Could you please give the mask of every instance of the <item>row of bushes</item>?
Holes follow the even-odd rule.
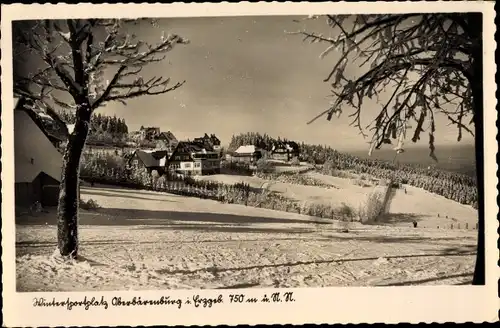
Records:
[[[310,176],[304,174],[306,170],[298,172],[265,172],[255,172],[254,176],[267,180],[276,181],[284,183],[296,184],[301,185],[323,187],[328,188],[332,188],[335,186],[323,182]],[[306,171],[312,170],[311,168]]]
[[[342,221],[359,221],[363,223],[376,222],[378,217],[383,214],[384,206],[384,194],[379,192],[372,193],[364,204],[357,210],[344,203],[339,207],[318,203],[300,203],[272,191],[253,188],[247,184],[239,183],[233,185],[195,180],[188,177],[177,180],[168,180],[163,176],[156,179],[147,179],[145,183],[116,181],[108,177],[96,178],[87,178],[87,181],[131,188],[163,192],[190,197],[215,200],[223,203],[234,204],[263,208],[323,218],[329,218]],[[98,208],[92,204],[81,204],[88,208]]]
[[[294,200],[284,197],[280,194],[258,188],[252,188],[249,184],[240,183],[229,185],[217,182],[195,179],[191,177],[173,174],[167,174],[160,177],[154,170],[152,174],[145,169],[130,170],[125,168],[119,157],[109,153],[91,153],[84,156],[81,166],[81,177],[88,182],[132,188],[166,192],[179,195],[211,199],[225,203],[238,204],[321,217],[352,221],[356,215],[355,211],[346,205],[336,208],[328,205],[316,204],[300,204]]]
[[[344,203],[339,209],[329,205],[300,203],[295,200],[284,197],[277,193],[267,190],[253,188],[249,185],[244,183],[238,183],[231,185],[207,181],[196,180],[189,177],[185,177],[181,178],[172,176],[168,178],[164,176],[153,178],[148,172],[142,171],[129,181],[123,181],[114,179],[112,175],[106,175],[97,177],[81,177],[88,182],[118,186],[130,188],[163,192],[184,196],[215,200],[223,203],[250,206],[313,216],[347,221],[351,221],[355,219],[356,213],[352,208]],[[139,180],[142,175],[143,181]]]
[[[339,163],[338,160],[328,159],[322,167],[320,172],[327,175],[338,175],[338,172],[344,172],[346,169],[357,174],[366,174],[374,177],[378,179],[390,180],[397,185],[405,184],[417,187],[463,204],[471,205],[476,209],[478,205],[478,192],[476,184],[469,178],[453,173],[437,173],[432,170],[424,171],[402,167],[397,169],[388,167],[384,164],[378,165],[370,165],[353,161],[351,166],[344,163]]]

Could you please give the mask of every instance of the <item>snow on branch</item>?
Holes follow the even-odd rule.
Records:
[[[132,24],[141,24],[147,19],[94,19],[82,20],[68,19],[64,21],[37,21],[18,26],[14,33],[16,37],[15,41],[19,48],[32,56],[37,57],[47,65],[34,74],[26,76],[16,76],[19,82],[35,90],[42,88],[69,93],[75,104],[83,104],[79,108],[87,108],[91,111],[109,101],[120,101],[144,95],[153,95],[165,93],[179,88],[184,82],[169,85],[170,78],[156,77],[151,79],[137,78],[144,66],[164,60],[169,52],[177,45],[190,43],[179,35],[168,35],[162,34],[157,44],[150,44],[127,32]],[[64,101],[51,100],[59,106],[68,107],[74,106]],[[115,70],[111,78],[105,81],[105,73]],[[149,20],[155,26],[156,22]]]
[[[123,81],[130,77],[139,74],[143,67],[149,64],[163,60],[165,56],[164,54],[170,51],[178,44],[188,44],[187,40],[177,35],[161,36],[161,42],[156,45],[149,45],[136,43],[132,43],[129,36],[122,38],[115,38],[115,42],[108,42],[108,48],[104,49],[105,52],[112,52],[114,55],[114,59],[103,60],[102,63],[110,66],[119,65],[119,67],[101,94],[97,96],[91,107],[94,109],[100,106],[107,101],[120,101],[145,95],[155,95],[169,92],[178,88],[183,85],[185,81],[178,83],[169,88],[170,78],[155,77],[145,81],[142,77],[137,77],[131,81]]]
[[[445,115],[449,121],[458,128],[458,140],[462,139],[462,130],[473,135],[472,130],[467,127],[472,121],[467,122],[466,117],[474,114],[471,99],[471,85],[476,82],[472,67],[474,59],[470,54],[477,53],[477,47],[481,45],[472,35],[466,14],[448,14],[362,15],[352,15],[344,16],[326,15],[326,22],[332,31],[330,35],[304,30],[290,33],[301,35],[304,41],[327,44],[325,50],[320,54],[320,58],[335,57],[332,70],[323,81],[331,83],[334,100],[329,108],[312,119],[308,124],[326,115],[329,121],[335,115],[340,116],[345,106],[353,112],[348,116],[353,118],[351,124],[359,129],[361,134],[366,137],[361,119],[364,99],[376,97],[380,110],[378,115],[366,128],[372,132],[372,149],[397,140],[396,149],[403,151],[402,144],[413,121],[416,125],[411,140],[416,143],[425,129],[425,121],[429,124],[430,149],[432,153],[434,139],[433,128],[435,111]],[[348,76],[345,71],[349,67],[359,67],[359,76]],[[380,101],[380,95],[390,91],[386,101]],[[453,96],[454,104],[449,100],[449,96]]]

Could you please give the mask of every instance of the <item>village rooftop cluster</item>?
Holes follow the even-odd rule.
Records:
[[[168,170],[177,173],[191,175],[199,175],[216,174],[220,173],[222,159],[230,162],[253,166],[258,160],[268,153],[269,157],[275,160],[288,161],[295,157],[299,157],[299,147],[297,143],[287,141],[274,144],[269,153],[264,149],[260,148],[255,145],[243,145],[233,151],[223,153],[220,139],[214,134],[208,135],[206,132],[203,137],[198,137],[193,140],[179,141],[171,131],[163,132],[157,127],[142,127],[139,131],[130,133],[137,139],[141,139],[155,142],[157,146],[153,149],[148,150],[144,149],[137,149],[130,158],[129,163],[131,166],[137,168],[141,166],[151,172],[155,169],[161,176]]]
[[[151,174],[154,170],[161,176],[167,172],[189,176],[194,175],[208,175],[221,173],[221,163],[225,161],[250,168],[255,168],[257,161],[264,157],[275,160],[287,162],[299,157],[300,152],[299,145],[292,141],[279,141],[272,145],[271,149],[264,149],[256,145],[243,145],[232,151],[224,150],[221,144],[221,140],[214,134],[205,134],[192,140],[178,140],[171,131],[162,132],[159,127],[146,127],[142,126],[139,131],[133,131],[129,133],[130,140],[129,147],[135,147],[134,151],[127,156],[127,164],[130,169],[139,169],[144,168]],[[25,99],[15,98],[15,104],[16,182],[15,186],[16,204],[20,206],[36,202],[40,202],[42,206],[55,206],[58,200],[62,155],[60,149],[66,137],[56,132],[57,123],[49,116],[43,112],[27,104]],[[155,147],[140,146],[143,142],[148,142]],[[70,124],[67,130],[71,130]]]

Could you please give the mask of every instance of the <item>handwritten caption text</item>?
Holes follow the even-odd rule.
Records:
[[[75,308],[82,308],[86,310],[100,307],[106,309],[110,307],[153,306],[170,306],[179,309],[184,307],[205,308],[211,308],[216,305],[225,303],[234,304],[276,303],[286,303],[295,302],[292,292],[274,292],[269,294],[265,294],[259,297],[248,296],[242,293],[225,295],[220,294],[214,297],[204,297],[197,294],[185,299],[177,298],[173,298],[169,296],[164,296],[154,299],[146,299],[139,296],[135,296],[130,298],[119,297],[115,297],[108,299],[103,296],[99,298],[94,297],[90,298],[86,296],[82,299],[76,300],[69,298],[58,300],[55,297],[51,299],[41,298],[33,298],[33,307],[64,307],[68,310],[72,310]]]

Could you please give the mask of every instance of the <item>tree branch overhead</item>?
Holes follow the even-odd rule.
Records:
[[[384,95],[388,87],[400,90],[395,94],[385,96],[390,100],[380,101],[380,115],[368,126],[373,132],[370,143],[376,148],[389,142],[383,132],[395,125],[397,132],[393,138],[400,140],[399,135],[403,134],[412,121],[418,126],[411,141],[418,142],[424,121],[432,122],[434,115],[426,115],[428,111],[445,114],[450,122],[457,127],[459,141],[462,137],[462,130],[473,135],[472,131],[464,121],[464,117],[475,114],[470,99],[471,84],[477,83],[472,64],[477,59],[469,54],[477,53],[477,48],[481,44],[470,30],[468,14],[442,14],[427,14],[326,16],[326,22],[332,32],[329,36],[305,30],[292,33],[302,35],[305,41],[323,43],[327,45],[320,58],[336,57],[332,71],[324,81],[331,83],[334,100],[330,107],[315,117],[309,124],[325,115],[330,121],[334,114],[341,115],[343,106],[349,108],[353,113],[349,115],[355,119],[350,123],[359,128],[360,132],[364,135],[361,119],[363,111],[363,98]],[[346,67],[354,65],[366,70],[358,77],[346,76]],[[454,111],[450,110],[449,95],[457,96],[459,102]],[[433,136],[430,140],[430,149],[433,154]],[[417,79],[425,75],[424,81]]]

